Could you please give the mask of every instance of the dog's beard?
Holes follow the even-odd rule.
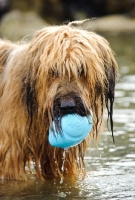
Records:
[[[82,116],[86,116],[87,114],[86,108],[85,107],[81,98],[78,94],[72,93],[62,96],[60,95],[59,94],[55,96],[53,106],[53,119],[55,126],[56,131],[60,133],[62,133],[61,120],[63,116],[70,114],[76,114]]]

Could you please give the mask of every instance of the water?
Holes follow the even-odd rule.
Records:
[[[99,136],[99,141],[98,148],[94,144],[92,148],[88,148],[85,159],[85,167],[88,175],[83,179],[74,180],[74,177],[69,177],[62,179],[57,179],[46,181],[37,180],[32,174],[29,181],[0,181],[0,200],[35,200],[39,199],[58,200],[62,199],[71,200],[83,199],[88,200],[135,200],[135,38],[134,34],[129,33],[124,35],[104,35],[110,42],[113,49],[116,53],[116,57],[120,68],[120,79],[116,89],[116,94],[114,114],[114,125],[115,145],[113,144],[111,134],[107,130]]]

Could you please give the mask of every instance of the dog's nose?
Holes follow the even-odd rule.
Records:
[[[60,107],[62,112],[64,112],[66,114],[74,113],[75,111],[76,106],[74,100],[72,99],[63,99],[61,102]]]

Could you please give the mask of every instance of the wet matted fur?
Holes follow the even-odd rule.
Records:
[[[64,176],[61,168],[63,161],[62,157],[63,153],[63,149],[59,148],[55,148],[50,145],[48,141],[48,130],[53,120],[57,129],[62,132],[60,122],[61,117],[69,113],[76,113],[86,117],[91,109],[93,113],[93,128],[90,135],[80,144],[74,147],[70,148],[66,154],[64,165],[65,170],[64,174],[77,174],[80,168],[83,168],[84,156],[88,141],[92,138],[97,138],[100,126],[103,118],[104,108],[107,108],[112,133],[113,133],[112,114],[113,110],[114,92],[117,75],[117,64],[107,41],[102,37],[92,32],[73,27],[71,23],[67,25],[47,27],[41,30],[37,31],[30,42],[26,44],[14,44],[8,41],[0,40],[0,179],[27,179],[25,168],[26,164],[31,160],[35,163],[35,167],[38,178],[45,179],[49,176]]]

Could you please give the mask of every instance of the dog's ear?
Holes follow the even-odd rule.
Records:
[[[105,85],[105,100],[106,106],[108,113],[108,123],[110,120],[110,127],[112,134],[113,140],[114,142],[113,129],[113,106],[115,94],[115,87],[118,77],[118,67],[112,51],[108,45],[108,48],[103,50],[104,62],[104,68],[106,76]]]
[[[10,42],[6,41],[0,40],[0,73],[1,73],[6,62],[11,52],[16,46],[16,45]]]
[[[30,79],[30,75],[29,74],[31,73],[28,73],[28,77],[25,77],[26,80],[24,80],[25,96],[25,101],[28,114],[27,124],[28,126],[28,134],[30,130],[33,123],[33,118],[36,114],[37,117],[38,107],[38,105],[36,95],[35,84],[36,86],[36,79],[35,81],[31,81]]]

